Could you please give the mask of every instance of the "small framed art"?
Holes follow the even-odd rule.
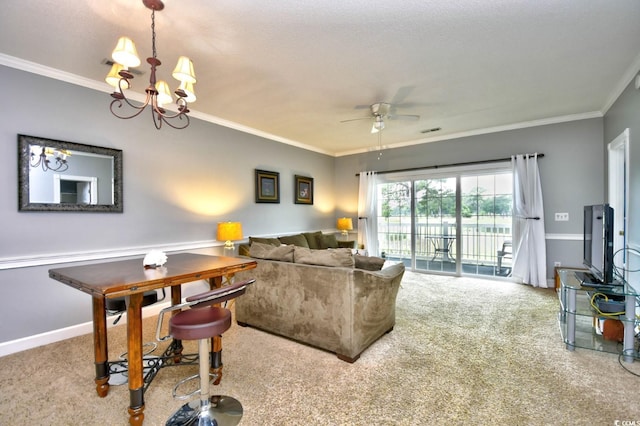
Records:
[[[279,178],[279,173],[256,169],[255,172],[256,185],[255,202],[258,203],[280,203]]]
[[[295,204],[313,204],[313,178],[295,175]]]

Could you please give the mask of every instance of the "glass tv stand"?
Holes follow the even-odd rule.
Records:
[[[576,348],[581,348],[613,353],[622,354],[624,361],[631,362],[638,357],[634,347],[635,307],[638,293],[632,288],[626,284],[622,286],[614,286],[606,290],[607,294],[614,295],[624,299],[624,314],[612,316],[599,314],[591,305],[591,295],[595,292],[602,292],[602,289],[595,289],[581,285],[575,274],[580,269],[568,268],[557,268],[556,272],[559,283],[557,290],[560,303],[560,308],[558,319],[563,340],[568,350],[572,351]],[[624,334],[621,351],[619,342],[604,339],[598,331],[601,322],[607,319],[615,319],[622,322],[624,329]]]

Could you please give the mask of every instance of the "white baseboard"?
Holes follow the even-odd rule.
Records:
[[[64,340],[93,332],[93,322],[87,322],[72,326],[10,341],[0,343],[0,357]],[[142,312],[144,318],[156,315],[164,308],[170,305],[170,301],[158,303],[144,308]],[[113,326],[113,317],[108,317],[107,318],[107,328],[118,327],[127,323],[127,316],[125,312],[117,325]]]

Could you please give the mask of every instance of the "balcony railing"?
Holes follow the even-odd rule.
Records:
[[[501,250],[505,241],[510,241],[512,237],[511,224],[506,225],[493,223],[463,223],[461,228],[462,248],[462,263],[497,265],[498,261],[497,252]],[[456,258],[456,224],[447,222],[428,224],[418,224],[415,229],[415,253],[416,259],[433,259],[442,253],[442,249],[447,248],[449,257]],[[385,220],[379,220],[378,227],[379,250],[390,257],[411,258],[411,232],[412,228],[410,224],[390,223]]]

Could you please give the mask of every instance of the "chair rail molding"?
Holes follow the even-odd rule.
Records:
[[[87,251],[31,255],[0,258],[0,270],[58,264],[87,261],[111,259],[115,258],[144,255],[153,250],[159,250],[167,252],[175,252],[211,248],[225,245],[217,240],[205,240],[199,241],[172,243],[142,246],[113,248],[113,249]]]

